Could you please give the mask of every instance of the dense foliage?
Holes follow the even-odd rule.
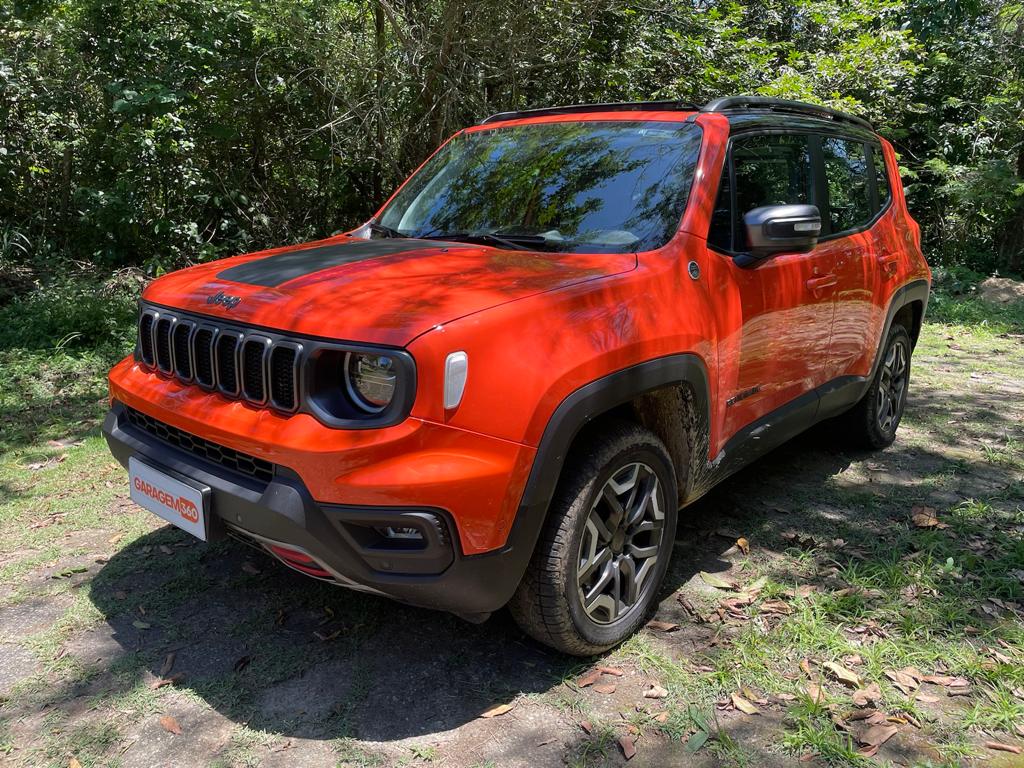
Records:
[[[701,103],[717,95],[740,93],[780,95],[838,106],[867,116],[899,148],[913,212],[922,223],[933,262],[1015,272],[1024,270],[1024,7],[1018,0],[727,0],[526,0],[516,3],[468,0],[30,0],[0,7],[0,304],[85,263],[107,274],[122,266],[140,266],[152,273],[193,261],[331,233],[359,222],[449,133],[490,113],[514,107],[584,101],[678,98]]]

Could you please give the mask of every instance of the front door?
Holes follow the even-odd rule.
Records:
[[[712,287],[720,311],[719,366],[719,392],[726,406],[720,435],[723,442],[768,414],[790,405],[789,411],[803,407],[812,418],[817,405],[813,390],[826,381],[836,285],[836,256],[833,250],[822,246],[808,253],[782,253],[748,267],[738,266],[730,254],[741,253],[747,248],[742,216],[749,210],[763,205],[805,203],[821,205],[812,172],[811,136],[796,133],[745,136],[733,140],[709,236],[711,248],[727,251],[710,256],[723,260]]]

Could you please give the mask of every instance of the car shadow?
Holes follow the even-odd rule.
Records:
[[[588,663],[550,650],[526,637],[504,611],[476,626],[446,614],[423,610],[328,585],[293,572],[269,557],[234,540],[205,545],[168,526],[141,537],[111,557],[91,582],[91,600],[106,619],[106,628],[91,635],[94,646],[81,653],[106,654],[121,668],[124,685],[153,684],[162,677],[197,695],[224,716],[254,728],[307,739],[357,738],[368,741],[391,741],[453,730],[517,695],[551,693]],[[738,533],[783,550],[780,534],[795,522],[841,536],[850,529],[886,525],[885,515],[838,519],[823,509],[820,520],[791,514],[795,488],[812,497],[815,488],[846,471],[861,454],[835,449],[835,426],[825,424],[793,440],[741,472],[682,513],[673,559],[657,616],[684,624],[682,652],[701,653],[713,629],[695,625],[673,593],[702,571],[727,571]],[[875,493],[902,482],[898,473],[876,483]],[[898,465],[901,449],[883,454],[890,464]],[[928,457],[913,456],[918,466]]]

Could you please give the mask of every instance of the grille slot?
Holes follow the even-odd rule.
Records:
[[[233,396],[238,396],[240,389],[237,359],[241,335],[233,333],[222,333],[217,337],[216,348],[216,368],[218,388],[224,393]]]
[[[268,484],[273,479],[274,465],[270,462],[209,441],[174,427],[125,405],[125,414],[129,423],[141,430],[177,448]]]
[[[270,376],[269,383],[271,404],[278,409],[289,411],[295,410],[298,406],[296,386],[298,379],[297,364],[301,347],[285,342],[279,342],[273,346],[270,355]]]
[[[173,371],[173,366],[170,336],[173,324],[173,319],[169,317],[160,317],[156,322],[155,340],[156,362],[158,369],[164,373],[169,374]]]
[[[267,400],[265,369],[264,361],[267,349],[270,343],[269,339],[247,336],[242,346],[242,390],[244,397],[258,403],[263,403]]]
[[[143,362],[150,366],[155,365],[153,337],[153,332],[154,314],[149,312],[145,312],[140,316],[139,335],[140,351]]]
[[[193,339],[194,377],[198,384],[206,388],[214,388],[216,381],[214,370],[214,339],[215,333],[214,329],[200,326],[195,332]]]
[[[173,357],[175,374],[184,381],[192,380],[193,372],[190,344],[192,333],[194,329],[194,322],[179,320],[173,325],[172,337]]]

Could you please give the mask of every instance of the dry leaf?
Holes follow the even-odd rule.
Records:
[[[597,684],[593,686],[593,690],[599,693],[609,695],[615,692],[617,685],[613,683],[603,683],[601,684]]]
[[[666,724],[669,718],[669,712],[665,711],[654,716],[653,719],[658,722],[662,724]]]
[[[932,528],[943,529],[949,526],[938,519],[935,508],[924,506],[914,506],[911,511],[911,518],[914,525],[919,528]]]
[[[123,538],[123,534],[119,533],[112,536],[108,539],[108,544],[115,545],[119,543]]]
[[[912,694],[918,687],[918,681],[910,674],[906,670],[896,671],[887,670],[883,673],[892,681],[895,686],[908,696]]]
[[[593,727],[592,723],[588,720],[583,720],[585,721],[581,721],[580,726],[587,734],[591,734],[593,731]]]
[[[159,677],[163,678],[167,677],[174,665],[176,654],[175,652],[170,652],[165,659],[159,673]]]
[[[985,746],[990,749],[1000,751],[1008,752],[1014,754],[1021,754],[1022,750],[1020,747],[1013,745],[992,741],[986,741]]]
[[[169,715],[164,715],[159,720],[160,724],[164,730],[175,735],[180,735],[182,731],[181,727],[175,718]]]
[[[645,698],[658,699],[662,699],[668,697],[668,691],[664,688],[653,683],[650,688],[644,691],[643,695]]]
[[[818,704],[823,702],[825,697],[823,689],[816,683],[811,682],[806,685],[805,690],[806,695],[810,698],[812,702]]]
[[[500,704],[489,709],[480,714],[479,717],[487,719],[503,715],[514,709],[514,704]]]
[[[622,736],[619,740],[619,744],[623,752],[624,757],[627,761],[636,755],[636,749],[632,738],[628,736]]]
[[[620,677],[624,675],[624,671],[618,668],[605,666],[598,667],[598,671],[604,674]]]
[[[178,673],[169,677],[155,679],[150,685],[150,689],[155,690],[170,685],[175,685],[184,680],[184,676],[182,673]]]
[[[784,601],[780,600],[768,600],[761,604],[759,609],[762,614],[790,615],[793,611],[792,607]]]
[[[707,584],[718,589],[729,590],[736,590],[736,583],[730,580],[725,579],[717,575],[702,571],[700,573],[701,579]]]
[[[81,764],[76,758],[72,757],[68,764],[68,768],[82,768]]]
[[[594,669],[577,679],[576,683],[578,687],[583,688],[590,686],[597,682],[601,676],[600,670]]]
[[[871,727],[861,734],[857,736],[858,742],[866,746],[873,747],[879,747],[887,741],[898,732],[898,728],[894,725],[887,725],[879,724]]]
[[[881,699],[882,694],[878,683],[871,683],[870,685],[854,692],[852,696],[852,701],[855,706],[860,707],[864,707],[873,702],[877,702]]]
[[[826,670],[836,679],[840,682],[849,687],[856,688],[861,685],[860,678],[853,672],[840,664],[833,662],[826,662],[821,666]]]
[[[646,626],[650,629],[663,632],[671,632],[679,629],[679,625],[675,623],[664,622],[656,620],[653,620],[648,622]]]
[[[734,707],[744,713],[750,715],[755,715],[760,714],[760,710],[755,705],[745,698],[737,693],[733,693],[731,696],[731,700]]]
[[[736,545],[744,555],[748,555],[750,550],[749,543],[747,539],[743,537],[739,537],[736,541]]]
[[[914,700],[921,703],[932,704],[939,702],[939,697],[937,697],[925,694],[919,692],[914,698]]]
[[[799,665],[801,670],[809,677],[814,677],[810,666],[810,660],[806,658],[801,660]]]

